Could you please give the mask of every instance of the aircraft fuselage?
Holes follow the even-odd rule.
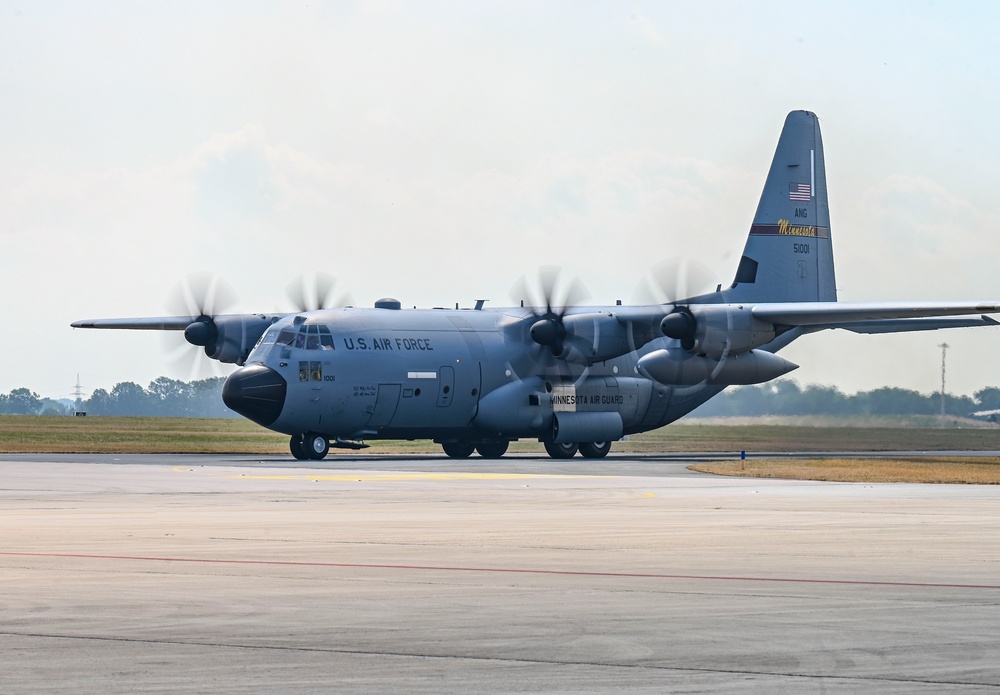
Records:
[[[507,440],[529,437],[552,438],[554,427],[580,427],[601,441],[662,426],[690,411],[721,389],[711,386],[668,388],[640,374],[636,368],[640,356],[672,342],[664,337],[624,356],[587,366],[556,360],[545,346],[537,345],[526,353],[522,336],[529,310],[369,310],[341,309],[310,312],[280,320],[266,332],[241,369],[230,377],[224,397],[232,409],[271,429],[293,435],[314,431],[332,440],[395,439],[424,439],[468,441]],[[267,388],[253,388],[270,380],[270,397],[262,397]]]

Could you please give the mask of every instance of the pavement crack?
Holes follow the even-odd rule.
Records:
[[[562,659],[546,659],[511,656],[464,654],[438,654],[418,651],[408,652],[368,649],[354,649],[331,647],[316,647],[173,639],[162,639],[101,635],[80,635],[34,632],[0,631],[0,636],[41,639],[85,641],[242,650],[338,654],[348,656],[383,657],[405,659],[417,659],[542,665],[576,667],[582,666],[613,669],[658,671],[663,672],[711,674],[734,676],[758,676],[816,681],[832,681],[857,684],[868,683],[888,683],[977,688],[1000,688],[1000,682],[995,683],[921,678],[906,678],[890,676],[860,676],[717,668],[661,664]]]

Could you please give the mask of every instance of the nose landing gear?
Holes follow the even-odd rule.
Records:
[[[290,440],[290,451],[297,460],[321,460],[326,456],[329,451],[330,446],[329,439],[323,435],[314,433],[308,433],[301,435],[293,435]]]

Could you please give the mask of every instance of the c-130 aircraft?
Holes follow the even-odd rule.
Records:
[[[999,302],[937,302],[837,303],[823,148],[818,120],[812,112],[794,111],[787,116],[732,286],[681,300],[641,306],[575,306],[555,300],[555,277],[545,275],[540,305],[493,309],[405,309],[394,299],[379,300],[373,308],[316,309],[281,315],[237,314],[77,321],[72,327],[126,329],[179,330],[212,359],[240,365],[225,381],[222,397],[228,407],[264,427],[290,435],[290,451],[296,459],[323,459],[331,447],[360,448],[370,439],[433,439],[449,457],[502,457],[512,440],[538,438],[552,458],[604,457],[622,436],[659,428],[682,417],[730,385],[765,383],[798,367],[775,353],[802,335],[836,327],[859,333],[886,333],[998,324],[985,314],[1000,312]]]

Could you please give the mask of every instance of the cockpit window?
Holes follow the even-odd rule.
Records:
[[[329,330],[326,326],[321,325],[319,328],[320,334],[319,336],[321,349],[328,350],[335,350],[332,336]]]
[[[277,337],[279,330],[274,328],[271,328],[264,333],[253,348],[255,349],[263,345],[273,344]]]
[[[312,325],[308,327],[308,332],[306,338],[306,349],[313,350],[317,350],[320,348],[320,344],[318,326]]]
[[[335,346],[331,332],[327,326],[319,324],[303,324],[282,329],[272,341],[280,345],[289,346],[310,350],[334,350]]]

